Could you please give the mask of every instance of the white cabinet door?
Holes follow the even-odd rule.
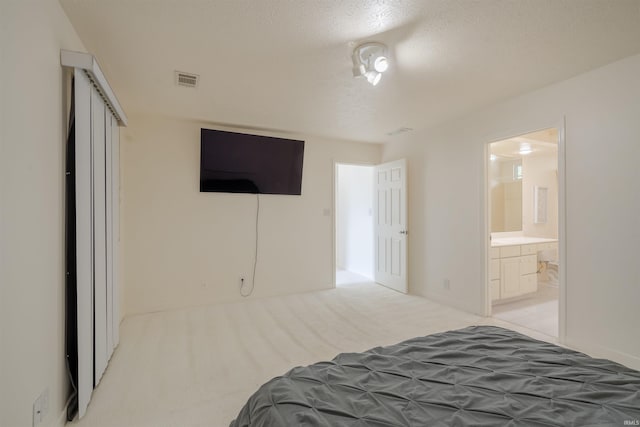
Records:
[[[537,272],[537,257],[538,256],[534,255],[521,256],[521,274],[523,275],[528,274],[532,274]]]
[[[520,293],[523,294],[532,293],[537,291],[537,273],[531,274],[525,274],[520,276]]]
[[[491,300],[493,301],[501,299],[500,290],[500,280],[491,280]]]
[[[490,280],[493,280],[500,279],[500,260],[498,259],[493,259],[491,260],[490,261]]]
[[[500,295],[502,299],[517,296],[520,292],[520,257],[514,257],[512,258],[500,259],[501,273],[501,281],[500,279],[501,290]]]

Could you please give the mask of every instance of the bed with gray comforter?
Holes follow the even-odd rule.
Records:
[[[638,425],[640,418],[640,372],[607,360],[592,358],[584,354],[534,339],[507,329],[485,326],[472,327],[411,339],[392,346],[374,348],[362,353],[342,353],[332,360],[294,369],[269,381],[250,397],[230,427],[343,426],[613,426]]]

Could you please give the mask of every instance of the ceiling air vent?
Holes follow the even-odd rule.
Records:
[[[176,84],[182,86],[194,88],[198,85],[199,76],[195,74],[188,73],[177,71],[175,72]]]
[[[404,133],[412,131],[414,129],[407,127],[402,127],[387,133],[388,136],[395,136]]]

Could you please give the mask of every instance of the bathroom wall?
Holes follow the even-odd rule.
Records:
[[[523,234],[527,236],[550,238],[557,238],[558,234],[558,187],[557,164],[557,154],[550,153],[545,155],[538,155],[524,156],[522,161],[523,167],[522,192],[522,222]],[[547,194],[547,219],[546,223],[538,224],[534,223],[534,191],[536,186],[545,187],[548,189]]]

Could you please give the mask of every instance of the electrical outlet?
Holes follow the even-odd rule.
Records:
[[[45,418],[48,412],[49,408],[49,390],[47,387],[37,398],[33,405],[33,427],[35,427],[41,423]]]
[[[42,419],[42,415],[41,410],[40,399],[39,398],[34,402],[33,407],[33,427],[35,427],[41,423]]]
[[[43,393],[42,392],[41,399],[41,409],[42,417],[44,420],[44,417],[48,414],[49,410],[49,390],[47,387]]]
[[[447,278],[445,278],[443,282],[443,288],[447,290],[451,289],[450,288],[450,280]]]

